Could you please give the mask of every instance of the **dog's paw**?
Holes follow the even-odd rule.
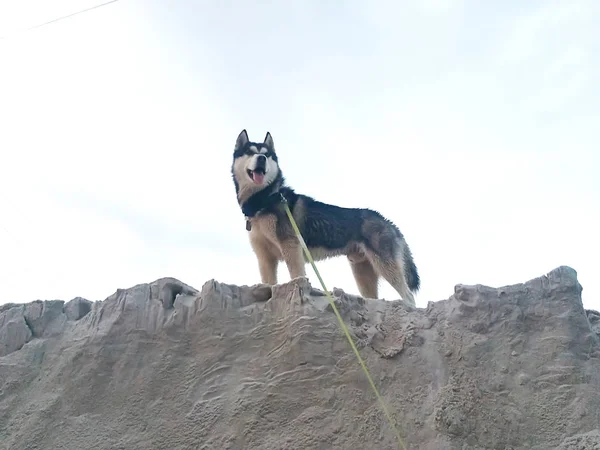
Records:
[[[299,276],[297,277],[293,278],[289,281],[295,282],[302,281],[308,281],[308,277],[306,276]]]

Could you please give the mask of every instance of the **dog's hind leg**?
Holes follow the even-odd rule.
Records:
[[[384,258],[374,253],[370,253],[368,256],[373,265],[379,274],[398,292],[402,299],[412,306],[416,306],[413,294],[408,287],[406,279],[404,275],[404,268],[401,261],[394,258]]]
[[[358,290],[363,298],[376,299],[378,298],[378,279],[379,277],[370,261],[366,258],[353,255],[348,255],[348,257],[353,275],[357,284]]]

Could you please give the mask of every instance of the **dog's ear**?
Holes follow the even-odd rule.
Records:
[[[270,150],[275,151],[275,149],[273,139],[270,133],[271,132],[267,132],[264,141],[264,143]]]
[[[235,148],[237,150],[242,149],[249,141],[248,135],[246,130],[245,129],[240,132],[240,133],[237,138]]]

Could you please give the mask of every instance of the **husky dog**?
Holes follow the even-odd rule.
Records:
[[[257,257],[262,282],[271,285],[277,284],[277,263],[284,260],[291,278],[306,277],[304,253],[284,208],[283,197],[287,202],[301,234],[315,261],[344,254],[348,259],[360,293],[365,298],[377,299],[379,276],[387,280],[405,301],[414,306],[414,294],[420,288],[420,278],[410,250],[402,234],[394,224],[376,211],[360,208],[344,208],[320,202],[296,192],[286,184],[280,168],[272,136],[268,131],[263,143],[250,142],[247,133],[244,129],[237,138],[231,170],[239,205],[246,218],[246,225],[253,250]]]

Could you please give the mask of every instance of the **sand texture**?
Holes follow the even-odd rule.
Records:
[[[219,449],[305,450],[312,449],[398,449],[397,441],[323,293],[303,278],[272,287],[261,285],[237,287],[210,280],[198,291],[174,278],[166,278],[120,290],[105,300],[38,301],[0,306],[0,449],[76,450]],[[575,270],[561,266],[546,275],[521,284],[499,288],[458,285],[448,299],[429,303],[426,308],[411,308],[400,301],[366,300],[335,289],[336,302],[376,383],[398,424],[408,449],[433,450],[600,450],[600,313],[584,310]]]

